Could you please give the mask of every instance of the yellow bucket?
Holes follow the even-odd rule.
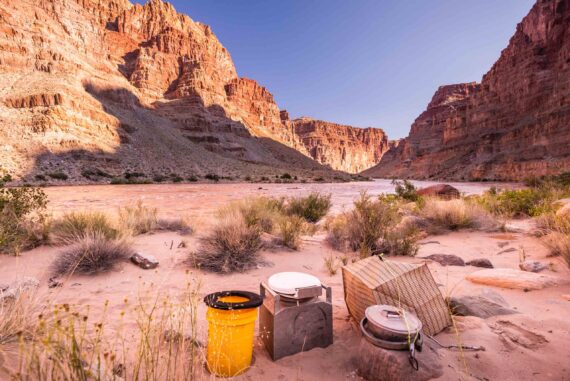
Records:
[[[251,364],[252,357],[255,322],[257,318],[257,309],[262,303],[262,299],[258,294],[242,291],[226,291],[207,295],[204,300],[209,307],[207,311],[208,331],[207,358],[207,367],[212,374],[223,377],[233,377],[246,371]]]

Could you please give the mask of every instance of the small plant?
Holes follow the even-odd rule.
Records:
[[[40,181],[47,181],[47,177],[45,175],[41,174],[38,174],[34,176],[35,180]]]
[[[181,177],[179,176],[175,176],[173,177],[172,178],[172,182],[175,183],[179,183],[184,181],[185,180]]]
[[[318,177],[313,179],[315,180],[313,181],[318,182],[323,182],[326,180],[322,177]]]
[[[239,213],[232,213],[224,216],[213,229],[209,235],[201,239],[201,243],[199,251],[191,256],[190,260],[197,267],[205,270],[222,273],[242,272],[250,269],[256,266],[259,260],[259,251],[262,247],[261,230],[258,226],[251,226],[247,224]]]
[[[63,181],[68,180],[69,176],[65,173],[61,171],[55,171],[57,172],[52,172],[47,174],[50,178]]]
[[[251,176],[247,175],[249,176],[245,176],[244,180],[249,182],[253,180],[252,179]]]
[[[143,178],[147,176],[143,173],[139,172],[132,172],[128,171],[124,173],[124,178],[128,180],[130,179]]]
[[[81,172],[82,176],[88,179],[103,177],[104,178],[112,178],[112,176],[104,171],[98,168],[87,168],[89,169],[85,169]]]
[[[163,175],[154,175],[152,179],[153,181],[157,183],[161,183],[167,180],[167,177]]]
[[[29,289],[22,289],[12,298],[6,298],[0,302],[0,345],[4,345],[9,343],[16,342],[18,338],[29,339],[34,336],[37,326],[38,315],[41,311],[41,306],[35,293],[35,290]]]
[[[354,202],[354,210],[346,212],[327,222],[326,227],[329,233],[327,240],[334,248],[343,249],[347,249],[353,251],[359,251],[361,256],[364,257],[380,252],[382,248],[382,242],[390,231],[394,228],[401,218],[398,213],[398,207],[393,203],[387,202],[380,198],[375,201],[365,193],[362,193],[359,199]]]
[[[462,199],[446,200],[427,198],[423,204],[419,214],[426,219],[432,224],[438,227],[451,230],[455,230],[480,227],[485,219],[491,218],[481,208],[474,204]]]
[[[170,219],[158,219],[157,224],[157,229],[167,231],[173,231],[177,232],[182,235],[189,235],[193,233],[193,229],[188,219],[181,217],[180,218]]]
[[[395,187],[395,191],[397,196],[405,200],[413,202],[417,201],[419,197],[417,193],[416,187],[408,180],[399,181],[397,180],[393,180],[392,183]]]
[[[275,198],[263,197],[256,197],[233,203],[219,211],[220,215],[239,213],[243,218],[245,222],[248,226],[258,226],[263,232],[272,233],[275,225],[275,221],[282,215],[284,206],[284,200]]]
[[[125,234],[129,234],[136,235],[148,233],[154,230],[157,226],[158,219],[157,218],[157,209],[146,207],[140,199],[134,206],[130,206],[119,208],[119,222],[120,230]]]
[[[292,180],[294,178],[288,173],[284,173],[279,177],[282,179]]]
[[[26,187],[19,188],[0,188],[0,252],[18,254],[23,249],[34,247],[47,239],[47,233],[49,226],[49,220],[46,214],[47,198],[46,194],[40,188]]]
[[[187,179],[189,182],[196,182],[198,181],[198,177],[194,175],[189,176]]]
[[[298,250],[300,246],[301,242],[301,236],[304,230],[305,220],[299,216],[294,215],[282,217],[279,221],[278,226],[278,234],[280,243],[289,248],[294,250]]]
[[[329,275],[332,276],[336,275],[340,266],[338,263],[338,258],[331,253],[323,258],[325,267]]]
[[[57,245],[69,245],[77,242],[87,237],[98,236],[111,240],[117,238],[118,234],[117,230],[112,224],[106,214],[98,212],[73,212],[64,215],[60,218],[54,221],[51,228],[50,241]]]
[[[86,237],[80,240],[74,245],[69,247],[59,254],[59,255],[52,264],[51,268],[53,275],[58,276],[75,274],[94,274],[110,270],[118,263],[126,260],[135,253],[133,250],[125,241],[119,240],[110,240],[103,236],[97,235]]]
[[[302,217],[308,222],[315,223],[322,219],[327,214],[331,207],[331,195],[322,195],[316,192],[311,192],[307,197],[302,197],[290,198],[287,203],[287,213],[291,215],[296,215]]]
[[[419,250],[418,239],[419,241],[419,231],[413,227],[406,226],[402,228],[397,228],[387,233],[379,250],[386,254],[397,256],[416,256]]]

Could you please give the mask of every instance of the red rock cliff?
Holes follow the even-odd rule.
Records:
[[[377,166],[364,173],[378,177],[390,177],[515,180],[534,175],[553,174],[570,170],[570,0],[538,0],[529,13],[518,26],[508,46],[491,69],[483,78],[480,84],[471,83],[440,87],[425,111],[415,120],[408,137],[401,142],[398,147],[388,152]]]
[[[18,176],[64,168],[73,177],[79,177],[82,168],[96,162],[114,174],[130,169],[160,173],[169,172],[237,174],[245,172],[275,173],[275,168],[331,172],[310,159],[287,118],[282,119],[280,111],[269,91],[252,80],[239,78],[229,53],[220,43],[209,27],[179,13],[169,4],[160,0],[150,0],[144,5],[134,5],[125,0],[5,0],[0,3],[0,149],[0,166]]]
[[[313,159],[334,169],[340,170],[351,173],[358,173],[377,164],[388,149],[388,139],[383,130],[374,128],[359,128],[306,118],[292,120],[295,132],[300,138],[302,143]]]

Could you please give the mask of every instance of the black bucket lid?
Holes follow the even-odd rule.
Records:
[[[263,302],[263,301],[260,295],[252,292],[235,290],[229,291],[223,291],[217,292],[207,295],[204,299],[204,301],[209,307],[222,310],[238,310],[256,308],[260,306]],[[236,296],[241,297],[249,299],[243,302],[223,302],[218,299],[229,296]]]

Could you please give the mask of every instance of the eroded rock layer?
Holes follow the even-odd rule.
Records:
[[[481,180],[485,179],[516,180],[531,176],[553,174],[570,170],[570,0],[538,0],[529,13],[518,26],[508,46],[491,69],[483,78],[480,84],[472,83],[444,86],[439,88],[425,111],[415,121],[407,138],[401,141],[399,145],[385,154],[378,165],[363,173],[377,177],[440,178]]]
[[[288,118],[283,118],[270,92],[252,80],[238,77],[230,54],[220,43],[209,27],[178,13],[171,5],[160,0],[150,0],[144,5],[134,5],[125,0],[4,0],[0,4],[0,166],[18,178],[33,179],[35,174],[62,171],[79,180],[83,171],[95,166],[115,175],[131,170],[148,173],[216,174],[223,175],[280,173],[280,169],[319,176],[333,173],[311,159]]]
[[[311,157],[320,163],[330,166],[331,168],[351,173],[358,173],[377,164],[388,149],[389,145],[388,139],[383,130],[374,128],[359,128],[306,118],[300,118],[292,121],[294,130]]]

